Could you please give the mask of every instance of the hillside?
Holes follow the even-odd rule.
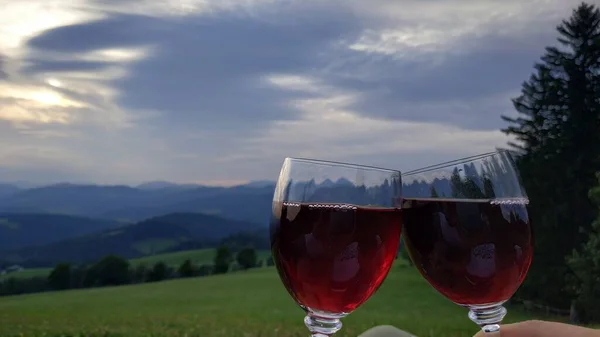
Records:
[[[102,217],[113,219],[130,220],[138,221],[145,218],[168,213],[193,212],[216,215],[220,217],[243,221],[247,221],[267,225],[269,219],[274,189],[274,185],[263,187],[248,187],[244,186],[227,188],[221,188],[206,187],[191,189],[170,189],[152,190],[152,193],[169,194],[169,198],[161,200],[161,204],[152,206],[148,205],[134,207],[130,206],[117,208],[102,213]]]
[[[212,214],[231,219],[267,224],[275,184],[262,183],[231,187],[213,187],[194,185],[179,185],[162,182],[141,184],[137,187],[63,184],[20,190],[6,186],[6,193],[0,193],[0,212],[42,213],[63,214],[109,219],[132,222],[140,221],[144,219],[165,214],[187,212]]]
[[[0,183],[0,198],[7,197],[9,197],[17,193],[21,190],[18,186],[11,184]]]
[[[214,248],[209,248],[205,249],[191,250],[154,255],[130,260],[131,265],[137,265],[141,264],[152,265],[158,262],[163,262],[168,265],[176,268],[180,266],[185,260],[189,259],[194,265],[209,264],[213,264],[216,251]],[[257,256],[258,260],[263,260],[269,257],[271,254],[270,250],[257,250]]]
[[[44,245],[75,237],[98,232],[122,225],[115,221],[94,219],[83,217],[65,215],[43,214],[0,213],[0,251],[9,250],[22,248],[30,246]]]
[[[252,232],[263,226],[247,222],[226,219],[210,215],[193,213],[174,213],[145,220],[138,223],[104,231],[47,245],[26,248],[0,253],[0,260],[6,263],[19,263],[30,267],[47,266],[52,266],[60,262],[68,262],[77,263],[94,261],[108,254],[115,254],[128,258],[133,258],[170,251],[194,248],[214,247],[222,240],[245,231]]]

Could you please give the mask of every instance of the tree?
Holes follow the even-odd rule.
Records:
[[[189,259],[186,259],[180,266],[178,270],[178,274],[182,277],[191,277],[196,275],[196,269],[195,267]]]
[[[438,198],[439,196],[436,190],[434,185],[431,185],[430,190],[430,197],[433,198]]]
[[[214,273],[219,274],[228,273],[230,265],[232,261],[232,254],[227,246],[221,246],[216,250],[216,254],[214,262]]]
[[[522,86],[521,95],[513,100],[513,104],[518,113],[518,117],[502,117],[509,125],[504,132],[515,137],[517,141],[509,144],[512,148],[520,153],[517,163],[530,199],[530,214],[536,233],[534,262],[519,296],[556,306],[568,307],[570,300],[566,285],[566,276],[570,272],[565,259],[574,248],[578,248],[584,241],[597,211],[587,196],[587,191],[594,183],[596,171],[600,170],[600,81],[600,11],[595,6],[583,3],[573,10],[572,16],[557,27],[559,47],[546,47],[546,52],[535,66],[535,72]]]
[[[121,257],[114,255],[108,255],[89,268],[84,279],[84,286],[88,287],[93,286],[101,286],[120,285],[129,283],[130,279],[129,270],[129,262]]]
[[[204,276],[211,275],[214,271],[214,266],[206,264],[204,264],[199,266],[197,272],[199,276]]]
[[[245,270],[255,267],[257,263],[257,255],[255,249],[251,248],[244,248],[237,253],[236,259],[241,268]]]
[[[157,262],[153,267],[148,274],[148,281],[151,282],[158,282],[164,280],[169,277],[168,276],[169,272],[168,267],[165,263],[161,261],[162,262]]]
[[[57,290],[63,290],[71,288],[71,265],[67,263],[62,263],[57,265],[48,276],[48,282],[51,288]]]
[[[84,282],[88,269],[88,267],[84,265],[78,265],[80,266],[72,267],[71,269],[70,276],[71,286],[70,284],[70,289],[76,289],[84,287]]]
[[[144,283],[147,279],[149,272],[147,265],[145,263],[141,263],[136,266],[135,267],[132,274],[132,281],[138,283]]]
[[[598,185],[591,189],[589,195],[599,211],[599,215],[593,223],[587,241],[579,250],[574,250],[572,255],[567,260],[569,265],[572,269],[574,277],[571,280],[572,291],[577,295],[575,302],[579,318],[586,323],[593,321],[600,321],[600,308],[597,303],[600,303],[600,201],[600,173],[597,173]]]

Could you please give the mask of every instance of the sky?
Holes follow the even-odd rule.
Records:
[[[518,95],[523,81],[528,79],[545,46],[555,42],[557,23],[568,17],[580,0],[325,0],[38,0],[16,1],[0,0],[0,182],[25,181],[38,183],[81,182],[104,184],[133,184],[155,180],[228,186],[252,180],[276,180],[284,157],[295,156],[347,162],[407,170],[452,159],[490,151],[511,139],[499,130],[506,126],[500,115],[515,116],[510,99]]]

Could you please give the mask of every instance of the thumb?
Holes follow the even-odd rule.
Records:
[[[500,333],[501,337],[562,337],[566,336],[573,337],[600,337],[600,331],[573,325],[561,323],[535,320],[531,320],[518,323],[501,325]],[[485,337],[484,331],[480,331],[473,337]]]

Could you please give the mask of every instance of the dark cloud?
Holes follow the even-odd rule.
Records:
[[[251,132],[268,120],[295,118],[296,111],[285,107],[284,103],[303,94],[287,92],[260,84],[259,77],[272,73],[318,74],[337,62],[337,66],[325,73],[325,80],[337,87],[365,93],[364,98],[353,108],[366,115],[401,120],[426,121],[433,120],[469,128],[496,129],[501,125],[499,112],[511,109],[509,97],[501,96],[511,94],[529,74],[541,51],[534,42],[546,37],[531,35],[507,38],[491,33],[463,36],[450,50],[412,55],[407,51],[405,56],[370,54],[340,46],[339,41],[355,41],[363,30],[363,24],[350,13],[342,10],[334,12],[318,10],[300,10],[287,17],[285,11],[280,17],[267,19],[235,14],[168,19],[118,14],[103,20],[55,29],[32,39],[30,45],[39,49],[74,53],[100,49],[151,45],[156,46],[154,53],[128,67],[128,76],[113,84],[121,90],[120,106],[132,109],[159,111],[164,115],[159,122],[165,131],[211,127],[236,128]],[[28,70],[32,72],[59,69],[103,67],[102,63],[66,62],[35,63]]]
[[[30,40],[30,46],[45,50],[75,53],[99,49],[151,45],[157,46],[155,53],[129,67],[127,77],[114,83],[122,92],[119,104],[126,108],[154,110],[164,112],[164,126],[189,127],[198,123],[224,124],[219,122],[227,121],[227,125],[233,126],[232,120],[246,128],[262,121],[291,118],[295,112],[284,108],[283,102],[297,95],[270,88],[260,83],[261,76],[276,73],[296,73],[309,72],[324,65],[328,60],[324,58],[325,53],[338,39],[359,34],[361,26],[342,12],[333,19],[325,13],[312,11],[308,13],[297,13],[291,18],[275,18],[271,21],[240,15],[223,15],[181,19],[163,20],[142,16],[115,16],[104,20],[58,28]],[[46,64],[37,66],[42,70],[53,67],[70,67],[66,64]],[[89,63],[77,66],[88,67]]]
[[[464,38],[473,40],[457,42],[455,49],[428,56],[400,59],[391,56],[381,57],[375,65],[371,64],[351,64],[345,65],[361,71],[367,75],[359,78],[332,75],[339,86],[358,91],[373,91],[355,107],[365,114],[398,120],[433,121],[457,125],[468,128],[487,129],[497,129],[501,123],[499,114],[511,108],[510,95],[518,91],[520,84],[529,77],[536,61],[543,52],[543,48],[536,48],[540,43],[533,43],[540,40],[540,36],[526,36],[521,39],[507,39],[492,35],[474,38],[470,36]],[[356,51],[351,59],[357,59],[355,55],[363,52]]]
[[[358,32],[358,27],[351,22],[328,19],[321,14],[295,21],[271,23],[250,18],[234,18],[226,17],[190,19],[180,23],[165,36],[158,54],[134,65],[131,76],[118,84],[126,93],[121,103],[126,107],[158,109],[167,112],[169,121],[179,124],[186,124],[191,122],[210,123],[220,120],[235,121],[247,125],[267,120],[293,118],[293,111],[286,110],[282,103],[293,97],[291,93],[285,93],[259,84],[260,76],[276,73],[307,73],[324,65],[323,52],[340,37]]]
[[[5,63],[5,59],[1,53],[0,56],[0,79],[4,79],[8,77],[8,75],[3,69]]]
[[[29,74],[51,72],[89,71],[101,71],[109,66],[114,65],[114,63],[106,62],[75,61],[51,61],[40,59],[30,59],[23,62],[27,65],[22,68],[22,72],[25,74]]]
[[[155,40],[154,34],[159,34],[164,28],[164,21],[156,18],[134,15],[116,15],[105,19],[79,24],[64,26],[47,31],[40,35],[33,38],[28,41],[29,46],[40,50],[66,52],[74,53],[90,51],[109,48],[128,47],[150,43]]]

